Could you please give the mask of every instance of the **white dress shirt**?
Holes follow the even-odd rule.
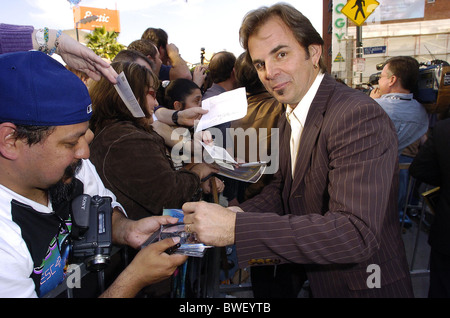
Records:
[[[295,169],[301,136],[302,132],[307,116],[309,109],[314,98],[316,94],[324,75],[323,73],[319,73],[310,88],[306,94],[294,109],[289,105],[287,105],[286,116],[291,128],[290,150],[291,158],[292,176],[294,176]]]

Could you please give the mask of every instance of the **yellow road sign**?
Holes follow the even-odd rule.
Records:
[[[345,62],[345,61],[341,53],[339,52],[334,60],[334,62]]]
[[[346,5],[342,8],[341,12],[354,22],[357,26],[361,26],[369,16],[375,9],[379,4],[379,2],[375,0],[349,0]]]

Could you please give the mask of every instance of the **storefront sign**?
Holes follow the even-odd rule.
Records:
[[[333,3],[332,22],[332,30],[333,34],[332,39],[332,71],[335,72],[341,71],[345,71],[346,67],[345,59],[346,55],[346,49],[347,23],[347,19],[345,15],[341,11],[345,5],[347,1],[345,0],[334,0]]]
[[[120,27],[119,10],[113,10],[79,6],[73,8],[74,16],[74,20],[75,28],[89,30],[93,30],[96,28],[105,26],[107,31],[111,31],[120,32]],[[98,18],[94,21],[86,23],[79,22],[92,16],[97,16]]]
[[[376,46],[372,47],[364,47],[364,53],[365,55],[374,54],[381,54],[386,53],[386,46]]]

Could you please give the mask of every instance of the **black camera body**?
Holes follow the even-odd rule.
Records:
[[[72,230],[71,235],[73,244],[72,247],[72,255],[75,260],[84,260],[88,270],[94,270],[96,271],[104,269],[109,264],[112,247],[112,209],[111,205],[112,199],[109,197],[104,197],[96,195],[92,197],[86,194],[84,194],[75,198],[72,202]]]
[[[420,69],[418,84],[417,100],[422,103],[434,103],[437,101],[441,78],[444,66],[449,65],[444,63],[442,64],[433,64],[425,68]]]

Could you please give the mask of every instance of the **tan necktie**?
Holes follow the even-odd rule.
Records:
[[[292,172],[292,176],[294,176],[295,168],[299,146],[299,143],[303,127],[300,121],[298,120],[293,112],[291,112],[287,117],[291,127],[290,148],[291,162]]]

